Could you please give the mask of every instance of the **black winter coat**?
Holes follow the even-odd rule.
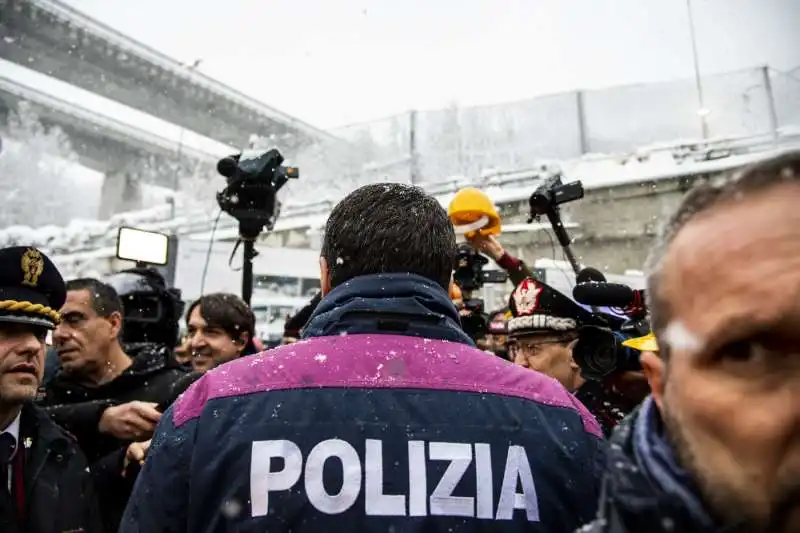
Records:
[[[175,361],[170,350],[157,345],[139,345],[137,351],[128,354],[134,359],[132,365],[115,379],[98,387],[88,387],[72,380],[61,371],[45,388],[44,395],[39,404],[55,422],[76,436],[81,447],[91,463],[129,443],[120,441],[114,437],[98,434],[98,426],[104,410],[108,407],[136,400],[140,401],[161,403],[171,398],[173,384],[186,373]]]
[[[132,401],[141,401],[168,404],[176,398],[176,390],[187,373],[173,358],[171,351],[161,346],[151,344],[128,347],[128,354],[133,360],[132,365],[115,379],[99,387],[90,388],[73,381],[61,371],[46,387],[44,398],[40,402],[46,412],[57,422],[75,435],[81,447],[91,463],[94,483],[98,490],[100,507],[106,532],[115,533],[136,478],[136,471],[129,472],[123,477],[122,472],[125,453],[131,441],[120,440],[110,435],[100,434],[98,427],[103,411],[108,407]]]
[[[0,529],[5,533],[61,533],[65,532],[102,533],[102,528],[98,508],[86,459],[74,439],[53,423],[43,411],[32,404],[26,404],[23,408],[20,427],[19,441],[23,445],[18,449],[23,452],[25,499],[26,506],[24,523],[21,527],[16,517],[10,524],[3,520],[9,517],[0,517]]]

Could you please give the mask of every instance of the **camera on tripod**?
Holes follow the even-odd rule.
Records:
[[[575,181],[563,184],[560,172],[546,178],[534,191],[529,198],[530,213],[528,223],[538,220],[541,215],[546,216],[551,225],[552,229],[562,248],[565,256],[576,274],[580,271],[580,266],[571,248],[571,240],[563,224],[560,213],[560,205],[583,198],[584,194],[583,184],[579,181]]]
[[[227,187],[216,194],[219,208],[239,221],[242,239],[255,239],[263,229],[272,230],[280,210],[280,204],[277,200],[277,193],[289,180],[299,178],[298,167],[282,166],[284,158],[276,148],[260,153],[245,152],[224,158],[218,162],[217,171],[227,179]]]
[[[221,159],[217,165],[217,171],[227,179],[227,186],[217,194],[217,202],[221,210],[235,218],[239,223],[239,242],[244,242],[244,255],[242,281],[242,299],[249,305],[251,300],[253,280],[252,271],[253,260],[257,254],[254,248],[254,243],[263,229],[272,230],[280,211],[280,203],[277,199],[277,193],[289,180],[299,178],[299,168],[282,165],[284,158],[277,149],[271,149],[265,152],[246,152]]]

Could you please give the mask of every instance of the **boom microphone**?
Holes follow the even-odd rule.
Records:
[[[217,164],[217,170],[219,174],[227,178],[231,178],[236,174],[238,165],[237,158],[229,156],[224,158],[220,159]]]
[[[580,284],[588,282],[606,282],[605,276],[598,270],[592,267],[586,267],[577,273],[576,279],[576,283]]]
[[[631,307],[644,308],[644,290],[635,290],[626,285],[620,284],[594,281],[577,284],[573,290],[573,298],[580,303],[591,306],[604,307],[627,308]]]

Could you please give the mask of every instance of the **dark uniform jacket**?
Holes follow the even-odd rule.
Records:
[[[57,426],[39,409],[30,403],[23,406],[17,452],[11,468],[16,468],[21,462],[23,475],[21,484],[24,488],[24,498],[20,498],[16,474],[12,476],[14,502],[24,503],[24,512],[21,524],[17,512],[10,516],[6,510],[0,518],[0,530],[4,533],[62,533],[66,532],[101,533],[102,529],[86,459],[74,439]]]
[[[594,516],[603,450],[600,428],[585,408],[554,380],[509,363],[475,348],[458,325],[458,314],[442,288],[416,275],[362,276],[338,287],[323,299],[304,330],[305,340],[220,366],[197,381],[163,417],[122,522],[120,533],[185,533],[374,532],[570,532]]]
[[[665,435],[659,412],[652,399],[648,398],[643,403],[640,409],[636,410],[617,427],[610,440],[607,470],[603,483],[603,490],[596,520],[582,529],[581,533],[720,533],[726,530],[714,523],[700,497],[697,487],[689,474],[679,466],[671,446]]]

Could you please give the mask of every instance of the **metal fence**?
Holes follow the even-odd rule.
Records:
[[[379,120],[339,128],[331,132],[341,140],[297,149],[292,158],[300,165],[303,179],[293,187],[292,195],[307,199],[331,199],[363,184],[379,181],[430,183],[462,176],[474,177],[494,172],[538,167],[543,161],[570,159],[589,153],[631,152],[649,145],[703,140],[703,119],[710,139],[778,134],[793,128],[800,132],[800,74],[783,73],[764,67],[705,77],[701,81],[704,98],[702,111],[699,101],[696,81],[691,79],[558,94],[500,105],[473,107],[454,107],[431,111],[415,111]]]

